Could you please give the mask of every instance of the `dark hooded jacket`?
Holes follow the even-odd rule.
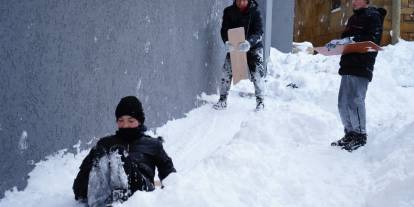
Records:
[[[151,191],[155,189],[154,186],[155,168],[158,168],[158,176],[161,181],[168,176],[171,172],[176,172],[171,159],[163,149],[162,138],[153,138],[144,134],[146,130],[146,126],[140,126],[135,136],[124,137],[118,130],[116,135],[105,137],[99,140],[97,144],[89,153],[83,161],[80,167],[80,170],[73,184],[73,189],[76,200],[82,200],[87,199],[87,193],[89,177],[89,174],[94,164],[96,164],[99,159],[107,154],[115,151],[128,156],[122,156],[121,158],[124,164],[124,170],[128,177],[128,182],[132,193],[139,190]]]
[[[345,30],[342,34],[342,38],[349,37],[353,37],[355,42],[371,41],[379,45],[380,44],[383,30],[383,21],[387,11],[381,8],[379,9],[372,7],[368,8],[364,8],[357,10],[355,10],[353,15],[349,19]],[[353,75],[366,78],[372,81],[374,67],[377,54],[377,52],[370,52],[366,53],[354,53],[342,55],[341,57],[339,75]]]
[[[228,37],[227,30],[240,27],[244,27],[245,31],[246,38],[249,42],[251,46],[251,51],[263,47],[262,39],[263,33],[263,26],[261,14],[258,7],[258,3],[254,0],[249,0],[248,9],[245,13],[241,12],[237,6],[235,0],[233,5],[226,8],[223,13],[223,18],[221,31],[221,35],[223,42],[228,41]]]

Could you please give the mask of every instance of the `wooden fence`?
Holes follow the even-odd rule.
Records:
[[[301,42],[306,41],[310,42],[315,46],[321,46],[333,39],[339,39],[348,19],[353,13],[352,11],[351,0],[296,0],[295,5],[294,40],[296,42]],[[409,40],[414,40],[414,0],[402,0],[401,5],[401,24],[400,33],[402,39]],[[386,45],[392,42],[390,33],[392,24],[391,20],[392,12],[392,0],[371,0],[371,6],[382,7],[387,10],[387,15],[384,21],[384,29],[382,41],[381,45]]]

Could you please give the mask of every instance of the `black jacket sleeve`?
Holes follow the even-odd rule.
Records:
[[[88,155],[84,158],[80,167],[80,170],[75,179],[73,185],[73,191],[75,195],[75,199],[78,200],[83,200],[87,199],[87,194],[89,178],[89,175],[95,160],[101,157],[104,152],[98,145],[96,147],[92,148]]]
[[[220,33],[221,31],[221,37],[223,41],[224,42],[228,41],[228,34],[227,32],[230,27],[230,19],[228,9],[225,9],[223,12],[222,25]]]
[[[375,44],[380,44],[382,33],[383,28],[382,27],[382,19],[380,15],[372,14],[366,16],[365,24],[363,25],[364,29],[363,31],[359,32],[356,34],[352,32],[349,30],[344,32],[341,37],[342,38],[354,36],[354,41],[356,42],[371,41],[377,43]],[[346,27],[352,27],[355,25],[349,25]]]
[[[89,174],[93,164],[93,158],[94,150],[96,149],[92,149],[83,161],[79,169],[80,169],[79,172],[76,177],[73,184],[73,191],[75,195],[75,199],[78,200],[83,200],[87,198],[87,191],[89,178]]]
[[[176,170],[174,167],[172,160],[167,154],[163,148],[162,143],[161,141],[159,144],[159,150],[155,158],[155,164],[158,170],[158,176],[161,181],[165,178],[171,173],[176,172]]]
[[[359,34],[355,35],[354,40],[355,42],[370,41],[377,43],[375,44],[380,44],[381,37],[382,33],[382,26],[381,17],[378,15],[371,15],[367,16],[368,19],[366,27],[366,32]]]
[[[258,9],[257,11],[253,13],[251,17],[249,26],[248,30],[248,35],[247,40],[250,44],[253,47],[261,41],[262,41],[263,33],[263,23],[260,11]]]

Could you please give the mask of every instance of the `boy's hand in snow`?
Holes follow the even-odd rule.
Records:
[[[249,51],[251,46],[249,42],[246,40],[242,42],[239,44],[239,51],[242,52],[247,52]]]
[[[178,178],[176,173],[172,173],[170,174],[165,178],[161,181],[161,188],[164,188],[166,186],[172,186],[176,183],[178,182]]]

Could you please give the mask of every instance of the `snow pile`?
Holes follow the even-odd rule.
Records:
[[[303,42],[297,43],[299,42],[294,42],[293,44],[292,53],[305,52],[307,52],[309,54],[313,54],[314,50],[313,52],[313,47],[312,43],[308,42]]]
[[[341,78],[337,74],[339,57],[326,57],[319,55],[309,55],[303,52],[296,54],[285,54],[272,49],[267,86],[266,109],[258,113],[254,112],[255,98],[239,97],[239,91],[253,92],[253,86],[249,81],[243,81],[232,89],[228,102],[228,109],[224,111],[215,111],[210,107],[219,97],[203,95],[199,97],[208,104],[190,111],[185,118],[171,121],[157,129],[157,134],[166,137],[165,147],[175,163],[178,173],[170,177],[169,184],[165,189],[150,193],[138,192],[126,202],[117,206],[272,206],[295,207],[299,206],[382,207],[414,207],[414,97],[414,74],[409,60],[414,60],[414,43],[401,41],[397,46],[388,46],[378,57],[373,81],[369,86],[367,97],[368,141],[366,146],[352,153],[340,150],[329,146],[331,141],[340,138],[343,134],[337,110],[337,95]],[[28,186],[23,192],[9,191],[4,199],[0,201],[0,206],[83,206],[74,202],[71,186],[78,167],[87,152],[82,152],[76,155],[66,154],[62,151],[37,164],[36,168],[31,172]]]

